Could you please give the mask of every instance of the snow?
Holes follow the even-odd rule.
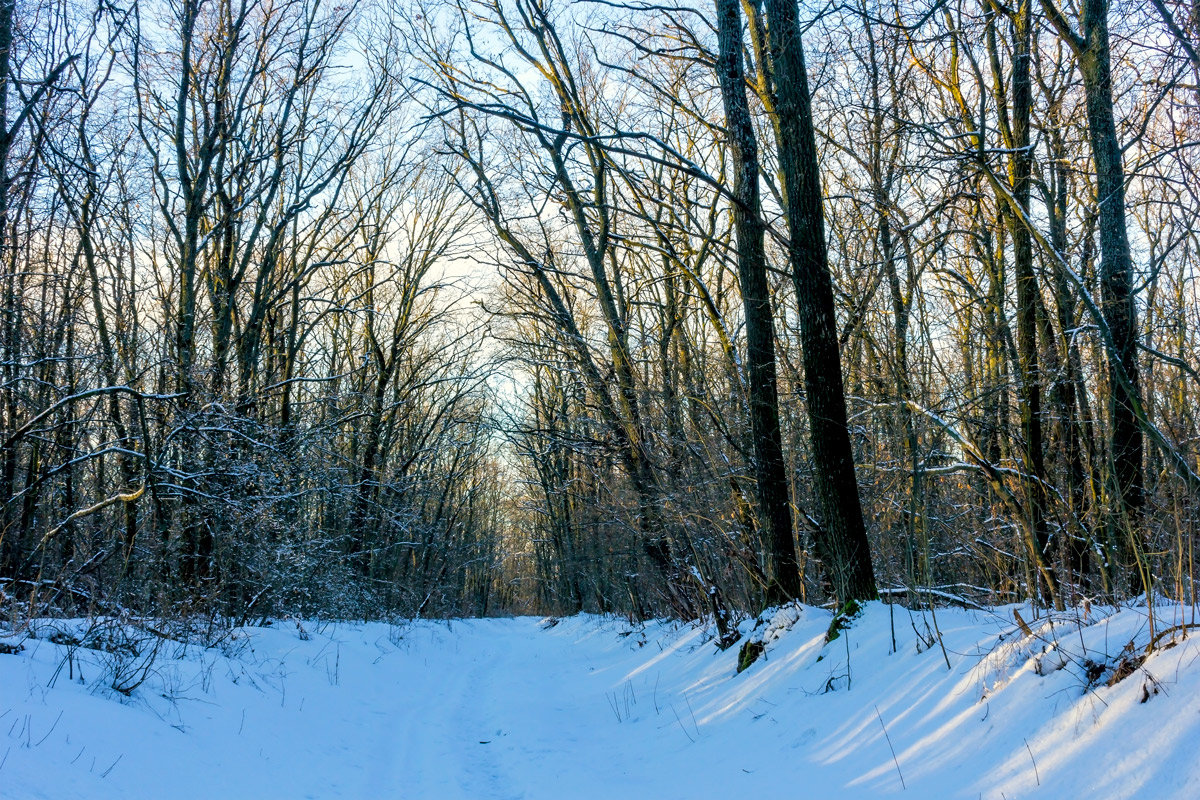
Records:
[[[794,626],[801,618],[803,609],[799,605],[792,604],[782,607],[776,611],[760,636],[752,633],[752,639],[759,641],[763,644],[768,646],[780,638]]]
[[[1152,634],[1146,607],[1091,609],[1052,616],[1019,607],[1033,634],[1025,637],[1009,607],[986,611],[938,608],[937,615],[874,602],[832,642],[824,641],[832,614],[807,606],[764,614],[766,655],[736,675],[737,647],[718,652],[709,630],[662,621],[633,627],[621,619],[582,616],[555,621],[528,618],[409,623],[401,625],[279,621],[269,627],[241,629],[212,649],[165,641],[152,661],[117,647],[130,632],[114,624],[104,630],[113,653],[49,641],[55,630],[83,633],[87,622],[40,621],[33,637],[0,634],[0,644],[23,644],[21,652],[0,655],[0,798],[37,798],[550,798],[905,797],[928,798],[1196,798],[1200,792],[1200,637],[1169,634],[1140,666],[1135,665]],[[1166,605],[1154,608],[1155,633],[1192,620],[1193,609]],[[143,675],[146,680],[126,695],[110,688],[117,671],[128,684]],[[1106,685],[1123,658],[1128,678]]]

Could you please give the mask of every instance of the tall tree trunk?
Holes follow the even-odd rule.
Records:
[[[1076,387],[1079,380],[1080,356],[1075,338],[1068,333],[1075,328],[1075,310],[1077,302],[1062,268],[1055,265],[1053,272],[1055,313],[1061,338],[1059,361],[1050,395],[1056,409],[1059,448],[1066,465],[1067,499],[1069,510],[1066,532],[1070,537],[1067,549],[1069,576],[1081,588],[1086,588],[1090,564],[1089,537],[1083,521],[1086,514],[1085,475],[1078,428],[1080,418]],[[1067,259],[1067,211],[1068,195],[1066,154],[1061,135],[1054,130],[1050,135],[1050,162],[1048,171],[1052,179],[1045,198],[1048,211],[1051,243],[1061,258]],[[1054,345],[1052,334],[1047,332],[1046,343]]]
[[[859,496],[847,419],[831,279],[826,248],[819,167],[796,0],[766,0],[770,58],[774,70],[779,159],[790,239],[788,253],[798,306],[816,492],[823,519],[815,541],[839,601],[874,598],[877,594]]]
[[[1019,375],[1019,399],[1023,470],[1022,481],[1026,506],[1025,543],[1029,558],[1040,577],[1040,589],[1045,601],[1059,604],[1056,576],[1051,565],[1050,540],[1046,520],[1046,475],[1043,443],[1041,379],[1039,359],[1038,326],[1039,289],[1034,269],[1034,256],[1031,235],[1024,221],[1030,217],[1032,159],[1030,133],[1030,119],[1032,103],[1031,58],[1031,0],[1021,0],[1012,16],[1011,120],[1005,113],[1002,73],[993,19],[988,31],[988,43],[1000,109],[1000,125],[1009,154],[1009,180],[1023,219],[1002,203],[1013,244],[1013,258],[1017,299],[1017,364]],[[989,10],[995,15],[995,8],[989,4]]]
[[[738,0],[717,0],[719,55],[717,67],[726,116],[726,134],[733,171],[733,217],[737,241],[737,263],[744,310],[747,342],[746,377],[753,442],[757,497],[762,530],[767,549],[767,603],[776,604],[801,597],[802,581],[795,550],[789,492],[780,430],[773,320],[759,191],[760,170],[758,151],[747,99],[742,50],[742,23]]]
[[[1108,373],[1111,390],[1111,450],[1114,502],[1109,525],[1131,572],[1131,589],[1136,593],[1144,589],[1140,561],[1140,512],[1143,505],[1143,434],[1136,414],[1142,405],[1137,354],[1137,318],[1133,295],[1133,269],[1125,213],[1125,177],[1113,103],[1110,39],[1108,24],[1108,0],[1082,0],[1079,33],[1074,32],[1052,0],[1040,0],[1047,16],[1076,55],[1084,86],[1089,136],[1095,170],[1101,255],[1100,275],[1101,311],[1111,340],[1107,344]]]
[[[12,140],[9,128],[9,82],[14,19],[15,0],[0,0],[0,264],[4,265],[3,290],[4,294],[3,307],[3,377],[5,386],[15,386],[19,360],[17,316],[18,312],[16,260],[8,251],[13,247],[9,235],[9,194],[11,187],[8,161]],[[0,496],[4,501],[0,508],[0,575],[19,579],[16,569],[19,558],[19,544],[9,532],[12,525],[9,499],[14,494],[17,468],[17,444],[4,446],[0,468]],[[0,421],[6,431],[18,427],[18,392],[9,389],[3,393],[3,417]]]

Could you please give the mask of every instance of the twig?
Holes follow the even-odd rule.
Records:
[[[34,746],[39,746],[46,741],[53,732],[63,715],[63,711],[60,711],[59,714],[49,730]]]
[[[692,735],[688,732],[684,726],[680,718],[672,703],[671,709],[676,717],[678,723],[681,729],[692,743],[695,743],[695,740]]]
[[[1152,639],[1147,647],[1147,653],[1152,652],[1161,640],[1176,633],[1182,632],[1186,633],[1187,630],[1200,627],[1200,625],[1193,623],[1191,624],[1181,624],[1168,628],[1157,633]]]
[[[944,658],[945,663],[949,671],[953,671],[948,655],[936,617],[936,612],[931,602],[930,605],[930,611],[938,643]]]
[[[902,785],[902,790],[906,790],[906,784],[901,771],[896,753],[877,705],[875,705],[875,709],[891,753]]]
[[[1030,757],[1033,764],[1034,769],[1035,773],[1035,779],[1039,787],[1040,785],[1040,777],[1034,756],[1027,740],[1028,739],[1023,739]]]
[[[685,692],[683,696],[689,709],[693,723],[694,728],[698,739],[700,733],[693,709],[692,708],[688,697]]]
[[[117,759],[99,776],[102,778],[106,778],[112,771],[120,761],[123,757],[123,753],[117,757]]]

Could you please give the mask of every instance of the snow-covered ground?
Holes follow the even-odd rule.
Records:
[[[150,663],[147,640],[123,648],[124,629],[106,628],[97,639],[116,653],[71,645],[61,630],[80,637],[85,623],[41,622],[34,637],[0,636],[0,645],[24,645],[16,654],[0,654],[0,798],[33,798],[555,798],[870,798],[895,795],[924,798],[1200,798],[1200,636],[1167,635],[1140,667],[1126,659],[1128,677],[1108,686],[1114,667],[1151,639],[1147,609],[1091,609],[1048,618],[1019,609],[1033,635],[1024,635],[1009,607],[992,611],[937,610],[939,644],[932,615],[874,602],[838,639],[826,644],[830,613],[805,606],[763,620],[756,635],[767,642],[765,657],[736,675],[737,647],[719,653],[705,630],[665,622],[636,628],[621,620],[582,616],[554,622],[529,618],[416,623],[403,626],[282,622],[243,631],[214,649],[164,642]],[[1167,605],[1156,609],[1156,631],[1192,621],[1192,610]]]

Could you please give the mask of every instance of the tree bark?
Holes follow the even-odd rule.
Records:
[[[1084,87],[1089,136],[1096,176],[1100,249],[1101,312],[1112,339],[1106,345],[1111,399],[1111,450],[1114,504],[1109,525],[1127,566],[1131,568],[1131,589],[1136,594],[1144,588],[1140,566],[1139,516],[1143,503],[1143,433],[1136,415],[1142,403],[1137,352],[1137,318],[1133,295],[1133,269],[1125,213],[1125,177],[1113,103],[1111,57],[1108,23],[1108,0],[1083,0],[1081,7],[1081,33],[1074,32],[1052,0],[1041,0],[1044,11],[1063,39],[1075,53]]]
[[[839,601],[874,599],[877,594],[869,547],[865,531],[848,428],[831,279],[826,248],[819,167],[796,0],[766,0],[769,49],[774,76],[779,158],[790,240],[788,254],[797,300],[803,348],[803,360],[817,499],[823,516],[815,542]]]
[[[1033,242],[1024,221],[1030,217],[1032,159],[1030,135],[1030,119],[1032,104],[1031,57],[1031,0],[1020,0],[1012,19],[1011,119],[1005,113],[1002,72],[994,28],[989,28],[988,42],[1001,112],[1000,125],[1009,154],[1009,180],[1023,219],[1002,204],[1012,240],[1017,300],[1017,365],[1019,373],[1019,401],[1023,467],[1022,478],[1027,518],[1025,544],[1031,561],[1040,577],[1040,590],[1045,601],[1059,604],[1057,578],[1051,565],[1050,539],[1046,521],[1046,474],[1043,439],[1041,382],[1038,336],[1039,289],[1034,269]]]
[[[762,532],[767,551],[767,603],[774,605],[801,597],[802,578],[797,561],[779,419],[773,316],[768,280],[764,225],[760,213],[760,169],[758,151],[747,99],[742,51],[742,23],[738,0],[716,0],[719,49],[717,69],[726,116],[726,133],[733,173],[733,216],[737,245],[737,264],[745,317],[746,335],[746,376],[755,465],[756,491]]]

